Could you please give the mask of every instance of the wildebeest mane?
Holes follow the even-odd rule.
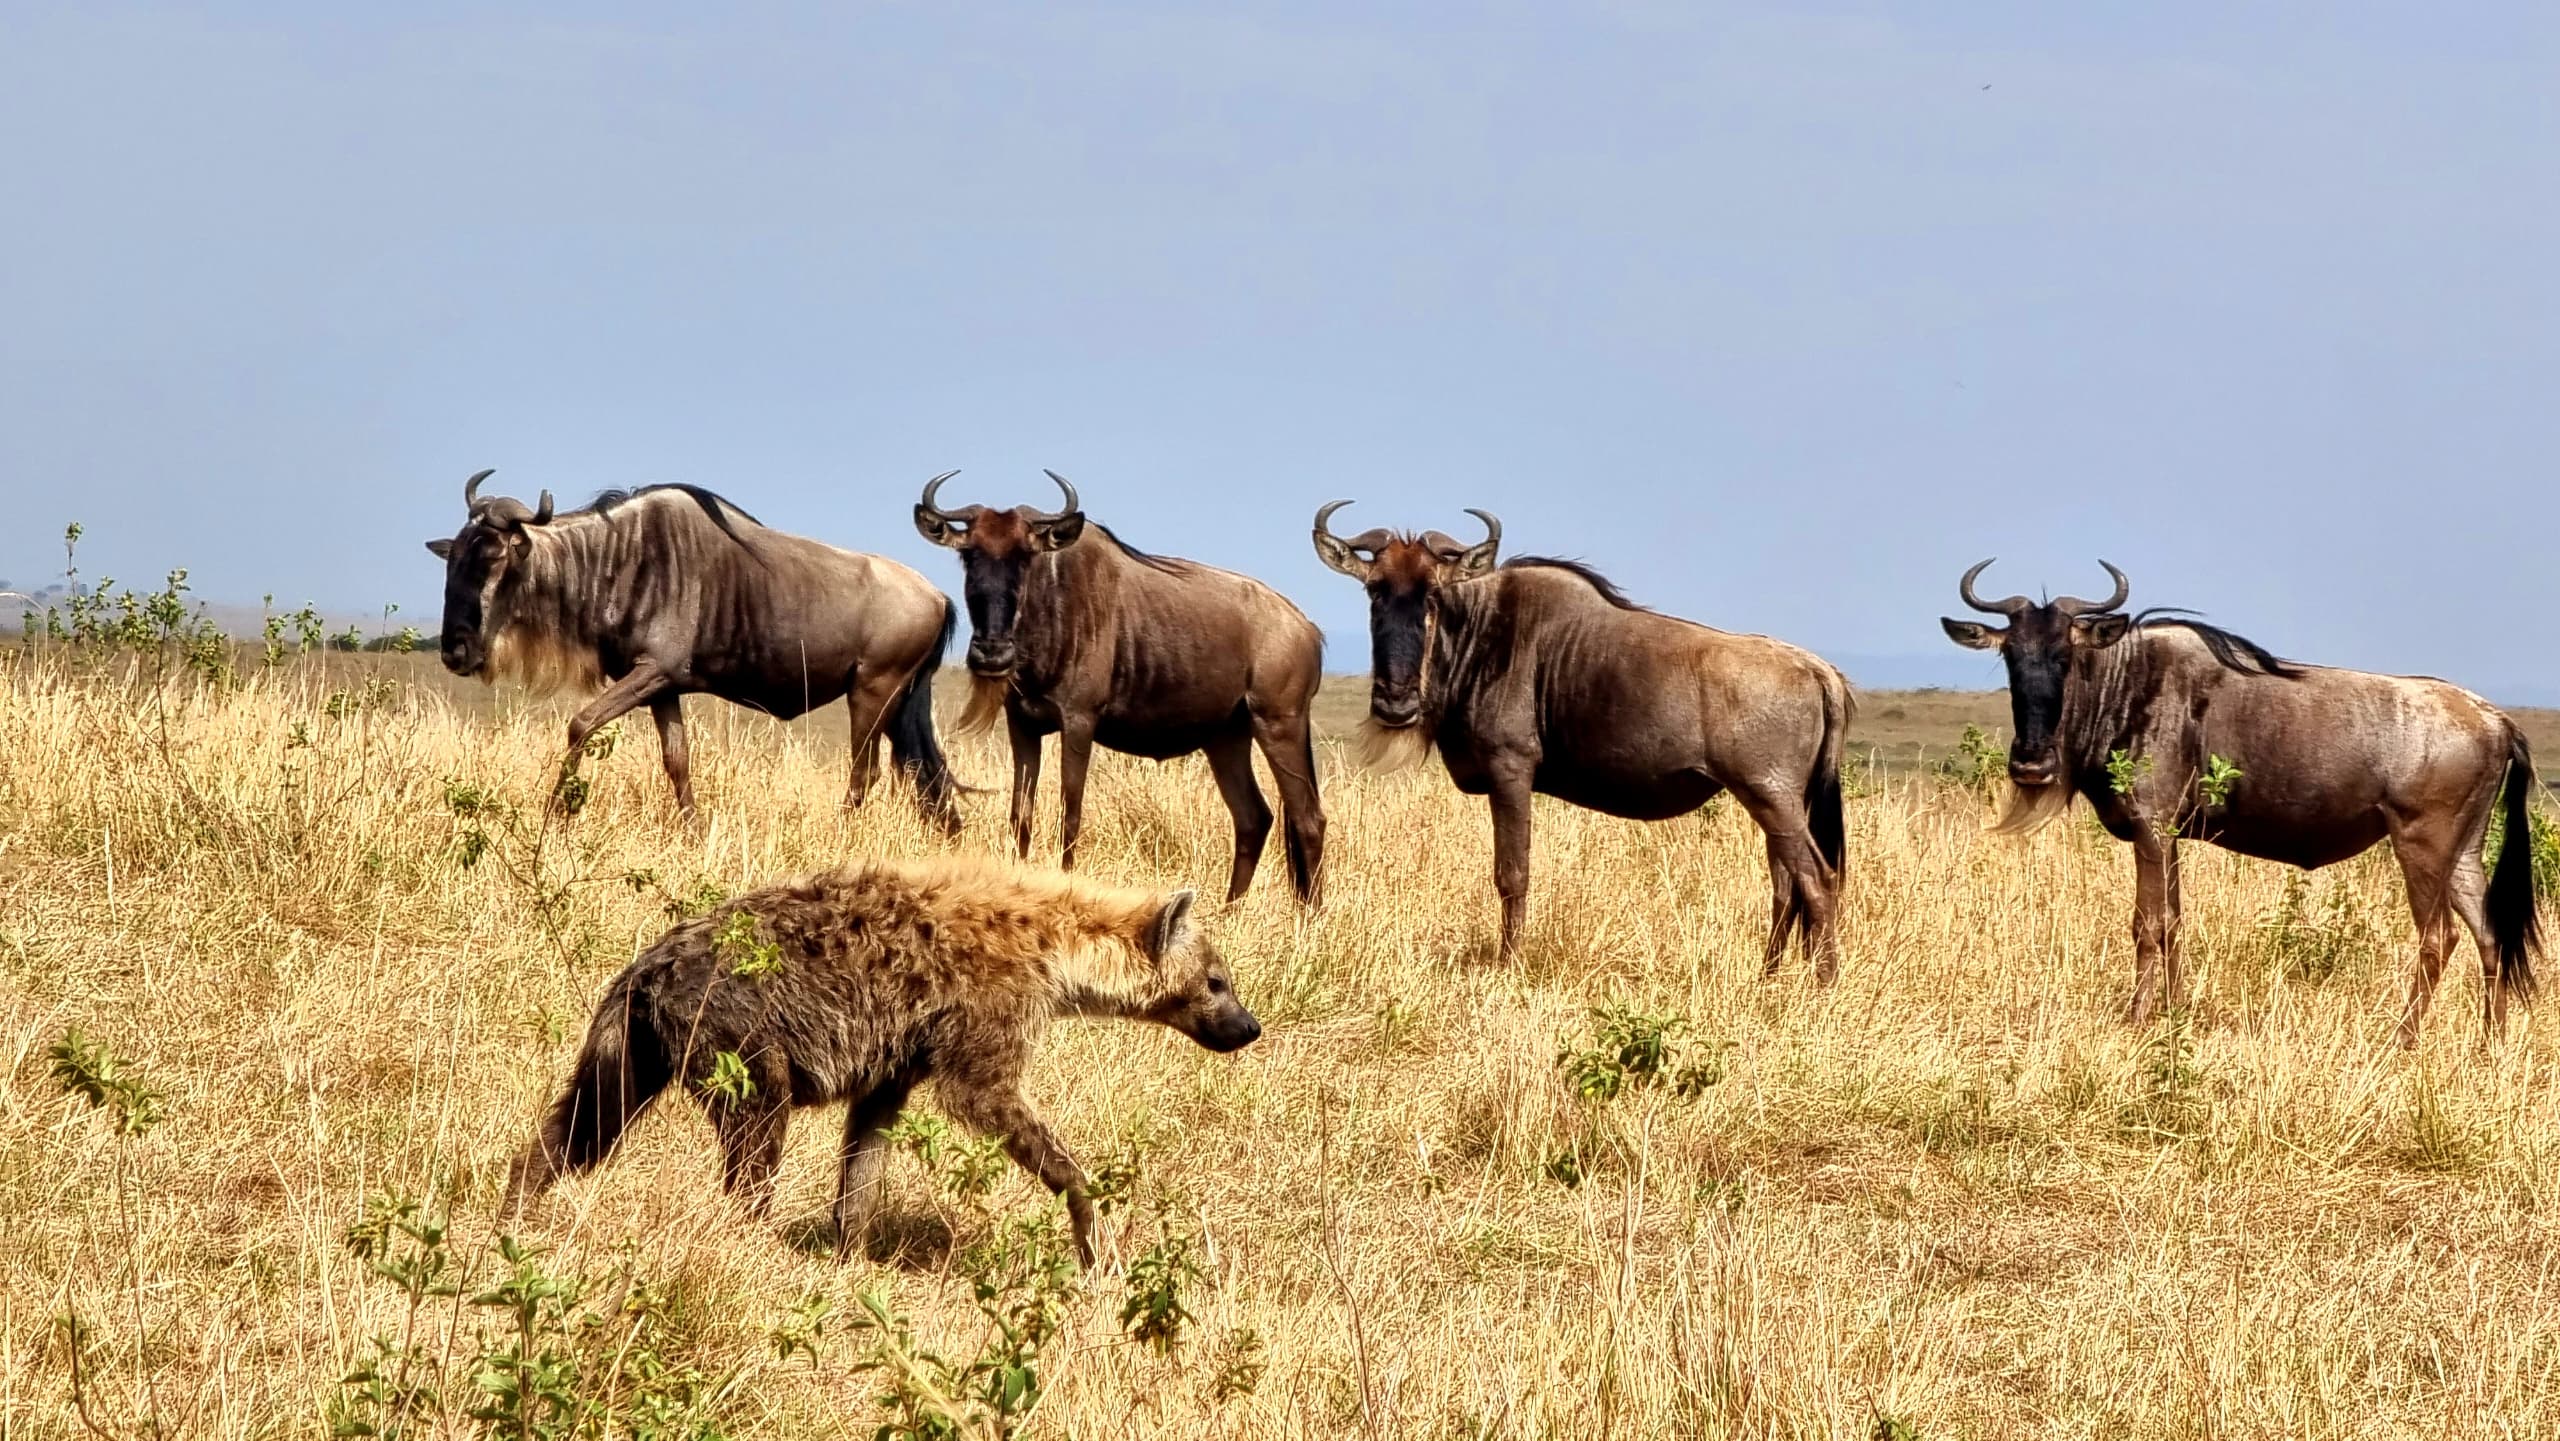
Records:
[[[1127,558],[1165,574],[1179,574],[1183,568],[1180,562],[1142,550],[1126,541],[1109,528],[1096,523],[1091,525]]]
[[[633,500],[663,491],[676,491],[689,498],[726,534],[743,547],[748,547],[748,542],[735,528],[731,518],[733,514],[759,526],[764,524],[751,514],[715,493],[687,483],[676,482],[652,485],[633,490],[615,488],[599,491],[583,510],[601,517],[609,517],[612,511]]]
[[[1650,609],[1631,600],[1612,582],[1585,562],[1573,559],[1534,555],[1521,555],[1505,561],[1501,569],[1544,568],[1561,570],[1573,575],[1588,584],[1607,602],[1618,609],[1641,612]]]
[[[2234,672],[2288,678],[2300,677],[2302,670],[2245,637],[2207,623],[2180,607],[2154,607],[2134,615],[2130,624],[2137,630],[2172,628],[2188,630],[2200,640],[2218,663]]]

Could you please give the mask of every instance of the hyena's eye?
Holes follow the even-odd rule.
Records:
[[[1207,987],[1211,995],[1223,995],[1229,991],[1229,983],[1225,977],[1214,975],[1208,978]]]

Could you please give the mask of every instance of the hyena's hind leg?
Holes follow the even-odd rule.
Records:
[[[962,1124],[1000,1139],[1010,1157],[1066,1201],[1080,1265],[1090,1269],[1094,1256],[1094,1222],[1085,1174],[1039,1117],[1013,1078],[978,1086],[947,1075],[936,1082],[941,1107]]]
[[[776,1099],[758,1095],[743,1101],[717,1105],[712,1110],[712,1119],[724,1150],[723,1190],[743,1201],[751,1214],[762,1220],[771,1210],[775,1178],[781,1160],[790,1107],[787,1095]]]
[[[855,1100],[849,1107],[834,1211],[838,1261],[848,1260],[866,1232],[880,1198],[887,1148],[885,1133],[894,1124],[908,1099],[914,1078],[902,1076]]]
[[[793,1098],[789,1069],[782,1055],[771,1048],[758,1048],[744,1058],[747,1075],[741,1092],[705,1098],[710,1116],[724,1149],[724,1190],[741,1199],[753,1215],[761,1219],[769,1214]]]

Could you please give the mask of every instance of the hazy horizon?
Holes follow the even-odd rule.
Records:
[[[714,488],[774,525],[899,558],[956,591],[958,571],[906,519],[923,478],[958,465],[951,501],[1047,502],[1046,465],[1076,480],[1093,516],[1139,544],[1262,576],[1326,629],[1338,670],[1366,656],[1361,596],[1306,544],[1315,505],[1355,496],[1339,523],[1472,531],[1465,506],[1501,514],[1509,550],[1582,556],[1656,608],[1950,684],[1997,687],[1999,667],[1940,638],[1958,571],[1989,554],[1999,592],[2100,590],[2100,555],[2130,572],[2135,604],[2190,605],[2290,656],[2447,677],[2511,702],[2560,703],[2560,645],[2545,575],[2560,532],[2559,442],[2560,199],[2546,181],[2560,126],[2560,14],[2530,6],[2345,14],[2307,5],[2123,10],[1742,7],[1711,15],[1635,1],[1564,14],[1343,6],[910,8],[456,5],[427,15],[295,6],[18,13],[0,22],[0,177],[32,217],[0,237],[0,283],[14,343],[0,353],[0,578],[51,579],[65,521],[83,522],[82,573],[148,587],[182,564],[202,597],[434,622],[441,573],[418,543],[456,528],[466,473],[528,498],[682,479]]]

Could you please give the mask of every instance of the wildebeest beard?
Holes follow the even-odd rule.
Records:
[[[1410,768],[1423,760],[1431,750],[1431,738],[1427,727],[1419,722],[1391,728],[1371,716],[1365,715],[1354,730],[1352,750],[1355,763],[1368,772],[1383,774]]]
[[[2067,811],[2074,793],[2067,781],[2058,780],[2041,786],[2023,786],[2011,781],[2007,801],[2000,816],[1989,829],[1994,834],[2020,836],[2032,833],[2058,818]]]
[[[954,724],[954,735],[972,737],[987,733],[1004,712],[1006,700],[1012,685],[1011,673],[990,676],[972,670],[969,676],[971,688],[966,707]]]

